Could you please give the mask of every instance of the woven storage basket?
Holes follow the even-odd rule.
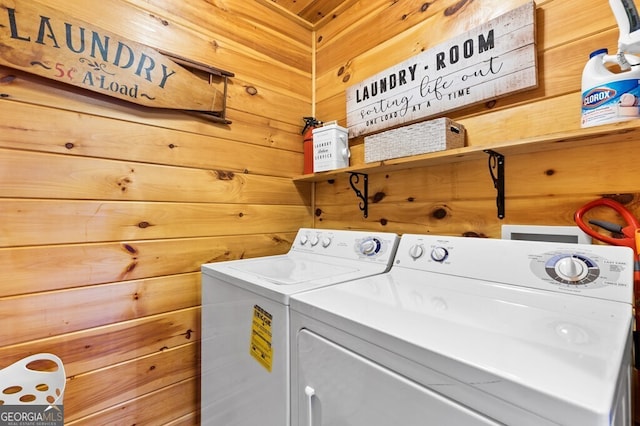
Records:
[[[364,137],[364,155],[366,163],[450,149],[463,147],[465,143],[465,136],[466,132],[464,127],[448,118],[441,118],[433,120],[426,121]]]

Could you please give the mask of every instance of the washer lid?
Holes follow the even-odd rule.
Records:
[[[265,258],[255,259],[254,261],[242,263],[236,263],[228,265],[228,269],[235,271],[236,274],[251,274],[257,277],[261,277],[265,280],[269,281],[276,285],[299,285],[314,280],[325,280],[332,277],[336,278],[346,274],[354,272],[359,269],[347,266],[341,266],[318,259],[311,261],[307,261],[293,258],[288,256],[278,258],[273,259]]]
[[[529,411],[539,413],[563,424],[588,424],[585,419],[608,419],[622,366],[629,362],[632,319],[631,307],[627,304],[439,274],[392,268],[389,273],[292,296],[291,308],[400,355]],[[461,401],[474,407],[474,400]],[[437,389],[446,394],[446,387]]]
[[[390,233],[344,230],[328,230],[300,228],[288,254],[246,259],[233,260],[202,265],[202,273],[214,279],[221,280],[281,303],[288,304],[289,295],[299,292],[382,273],[389,270],[400,239],[396,234]]]
[[[293,256],[288,254],[207,264],[202,266],[202,273],[209,276],[232,284],[284,304],[289,304],[289,296],[296,293],[360,278],[385,272],[387,265],[376,263],[356,262],[349,260],[330,258],[318,256],[297,254]]]

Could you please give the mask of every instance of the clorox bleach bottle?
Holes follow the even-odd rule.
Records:
[[[591,53],[582,75],[582,112],[581,127],[588,127],[630,120],[640,117],[640,109],[638,105],[640,97],[640,58],[634,55],[627,54],[623,55],[631,66],[631,70],[615,72],[608,68],[606,64],[618,64],[619,62],[615,55],[608,55],[608,49],[600,49]]]

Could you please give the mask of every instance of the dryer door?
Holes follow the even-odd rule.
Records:
[[[396,373],[377,364],[308,330],[301,330],[298,334],[297,350],[298,364],[298,395],[292,395],[294,404],[298,404],[298,419],[293,419],[295,424],[302,426],[387,426],[392,425],[415,426],[434,425],[449,426],[500,425],[495,422]]]

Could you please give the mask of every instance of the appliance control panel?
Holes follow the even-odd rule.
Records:
[[[633,251],[627,247],[531,241],[525,241],[405,234],[401,239],[394,262],[393,268],[407,268],[519,286],[588,296],[630,303],[633,299],[633,278],[634,258]]]
[[[354,260],[373,260],[388,263],[394,258],[399,240],[399,236],[393,233],[385,233],[362,231],[314,229],[301,228],[298,233],[289,253],[305,253],[315,255],[331,256]]]

